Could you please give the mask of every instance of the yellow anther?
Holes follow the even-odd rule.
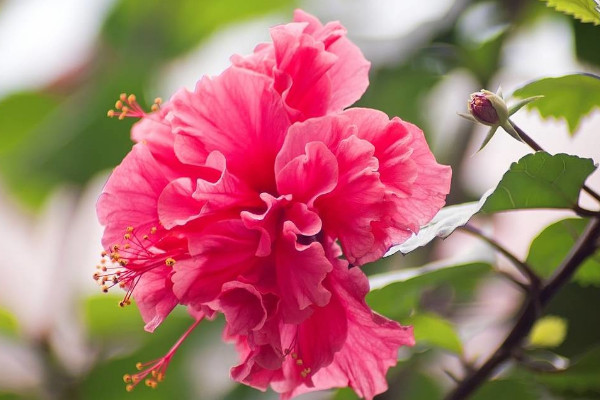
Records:
[[[158,373],[156,378],[158,382],[162,382],[164,379],[164,374],[162,373]]]
[[[130,233],[126,233],[124,236],[124,240],[129,240],[131,239],[131,235]]]
[[[106,251],[102,251],[101,254],[102,257],[106,257],[107,256],[107,252]]]
[[[155,226],[151,228],[150,231],[151,234],[155,234],[157,231],[157,226],[156,228]]]
[[[115,108],[119,110],[123,108],[123,102],[121,100],[117,100],[115,103]]]
[[[107,263],[106,262],[106,259],[102,258],[104,259],[101,259],[100,263],[103,264]]]
[[[137,375],[133,375],[132,378],[132,382],[136,384],[140,381],[140,377]]]
[[[136,96],[134,94],[130,94],[127,99],[127,102],[130,104],[134,103],[136,100]]]
[[[296,364],[300,366],[301,365],[303,365],[303,361],[302,359],[298,359],[297,361],[296,359]]]
[[[151,107],[151,111],[154,112],[159,110],[159,106],[157,104],[153,104]]]
[[[149,238],[149,236],[147,235],[143,235],[143,239],[146,240],[150,239]]]
[[[126,391],[128,392],[132,392],[134,390],[134,386],[131,384],[127,384],[126,387]]]
[[[123,120],[126,116],[127,112],[128,114],[129,108],[125,106],[122,109],[121,114],[119,116],[119,120]]]
[[[297,359],[298,356],[297,353],[291,353],[291,357],[294,359]]]
[[[118,307],[124,308],[125,306],[125,305],[124,301],[119,301],[118,305],[120,306]]]
[[[120,248],[118,244],[116,244],[112,246],[113,251],[115,251],[115,252],[119,250],[119,248]]]
[[[127,96],[126,93],[121,93],[119,98],[120,98],[121,101],[125,102],[127,100]]]
[[[111,118],[115,116],[115,111],[111,109],[112,110],[108,110],[107,112],[107,116]]]
[[[123,377],[124,382],[126,383],[130,383],[132,382],[131,377],[129,374],[125,374]]]
[[[171,267],[175,265],[176,262],[175,259],[169,257],[169,258],[166,259],[165,262],[166,265]]]
[[[108,293],[109,288],[105,285],[103,285],[101,286],[102,292],[107,293]]]
[[[129,226],[126,228],[126,232],[130,233],[133,232],[134,228],[133,226]]]
[[[152,370],[151,373],[151,374],[153,378],[156,378],[157,374],[157,371],[156,370]]]
[[[162,98],[158,97],[154,99],[154,103],[158,105],[162,104]]]
[[[138,370],[142,370],[143,368],[143,366],[141,362],[137,362],[139,363],[136,363],[136,369]]]
[[[128,249],[132,246],[131,245],[127,243],[127,244],[124,245],[124,249]]]

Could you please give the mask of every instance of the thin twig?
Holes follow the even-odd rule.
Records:
[[[483,240],[508,259],[526,276],[532,289],[539,288],[541,281],[539,277],[535,272],[526,262],[522,261],[503,246],[492,238],[488,236],[479,229],[469,224],[465,224],[461,229]]]
[[[593,254],[599,245],[598,240],[600,236],[600,217],[591,219],[583,233],[578,239],[555,273],[539,292],[530,292],[523,305],[520,315],[513,328],[500,346],[477,370],[468,373],[466,377],[446,396],[446,400],[462,400],[466,399],[485,382],[498,366],[509,359],[528,334],[539,315],[539,310],[547,305],[553,297],[571,278],[576,271],[589,256]]]
[[[511,120],[508,121],[524,142],[531,148],[535,151],[546,151],[542,147]],[[591,188],[585,184],[583,184],[582,189],[592,197],[596,200],[600,202],[600,195]]]
[[[593,211],[576,205],[573,209],[577,215],[581,216],[582,217],[595,217],[600,216],[600,211]]]

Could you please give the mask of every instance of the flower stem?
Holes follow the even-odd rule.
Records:
[[[483,233],[481,230],[469,224],[468,224],[460,228],[463,230],[481,239],[503,255],[513,263],[528,279],[531,287],[539,288],[541,281],[539,277],[528,264],[519,259],[503,246],[492,238]]]
[[[477,369],[468,373],[462,381],[446,396],[445,400],[464,400],[479,388],[497,368],[501,364],[508,360],[526,337],[540,314],[541,309],[546,306],[554,296],[571,278],[584,261],[596,251],[599,245],[598,240],[600,236],[600,217],[596,217],[589,222],[585,230],[557,269],[555,273],[539,291],[530,291],[527,296],[522,306],[520,315],[514,326],[498,349]]]

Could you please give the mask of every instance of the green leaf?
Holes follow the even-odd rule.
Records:
[[[496,380],[485,383],[471,398],[473,400],[504,400],[508,399],[515,400],[537,400],[541,398],[540,394],[537,389],[531,382],[525,380],[512,378],[514,379],[510,379]]]
[[[529,335],[529,345],[533,347],[544,347],[549,348],[558,347],[565,339],[567,332],[567,321],[561,317],[553,316],[546,316],[536,321]]]
[[[144,325],[137,307],[133,304],[125,307],[119,307],[118,304],[123,298],[110,294],[93,296],[88,298],[85,303],[85,321],[91,335],[96,336],[106,337],[128,335],[137,335],[143,333],[143,327]]]
[[[550,277],[559,264],[566,256],[579,236],[580,236],[588,222],[586,219],[574,218],[569,218],[557,222],[545,228],[532,242],[529,251],[526,262],[539,274],[545,278]],[[593,256],[589,257],[577,271],[574,276],[574,280],[583,285],[600,285],[600,253],[596,252]]]
[[[490,190],[482,196],[478,202],[473,202],[449,206],[442,208],[430,222],[421,228],[418,234],[414,235],[403,243],[389,249],[385,256],[391,255],[399,251],[404,254],[406,254],[418,248],[426,245],[437,237],[444,238],[450,235],[457,228],[463,226],[470,220],[472,216],[479,212],[485,202],[492,191]]]
[[[528,84],[514,92],[513,96],[520,98],[526,98],[540,95],[544,97],[528,104],[527,109],[537,109],[543,118],[564,118],[568,124],[569,130],[572,135],[577,131],[582,118],[596,108],[600,107],[600,77],[590,74],[574,74],[560,77],[541,79]]]
[[[442,284],[450,284],[457,290],[466,286],[471,287],[482,276],[491,270],[491,265],[483,262],[475,262],[462,264],[446,263],[429,264],[418,268],[406,269],[373,275],[369,278],[371,290],[366,299],[371,308],[389,317],[397,319],[408,317],[413,310],[417,308],[421,294],[427,288]]]
[[[462,354],[462,344],[452,324],[448,321],[432,313],[418,314],[402,322],[414,326],[414,331],[415,339],[418,345],[424,344],[438,347],[458,354]]]
[[[16,318],[7,310],[0,308],[0,334],[11,336],[16,336],[18,333],[18,323]]]
[[[593,0],[540,0],[546,2],[548,7],[552,7],[559,11],[569,15],[571,15],[582,22],[589,23],[596,25],[600,24],[600,6]]]
[[[538,152],[526,156],[511,165],[510,169],[504,175],[496,188],[486,201],[481,211],[489,213],[501,211],[532,208],[572,208],[577,205],[580,190],[586,179],[596,168],[592,160],[564,154],[551,155],[544,152]]]

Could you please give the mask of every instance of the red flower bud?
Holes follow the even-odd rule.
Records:
[[[499,123],[499,117],[497,112],[490,101],[485,94],[479,92],[471,95],[469,103],[469,110],[472,115],[478,120],[483,123],[494,125]]]
[[[508,117],[508,112],[507,107],[503,99],[498,95],[486,90],[481,90],[481,91],[471,94],[468,104],[468,108],[471,116],[481,123],[489,126],[502,125]]]

